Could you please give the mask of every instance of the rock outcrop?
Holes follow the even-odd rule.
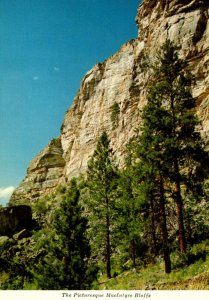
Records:
[[[98,138],[105,129],[109,135],[120,166],[122,167],[126,143],[133,134],[136,127],[140,122],[139,109],[143,107],[146,100],[146,78],[140,64],[145,54],[153,57],[157,50],[168,37],[181,47],[180,52],[181,57],[187,60],[196,80],[192,91],[198,105],[198,112],[203,122],[202,134],[207,136],[209,128],[209,7],[208,0],[144,0],[139,8],[136,20],[139,30],[139,37],[127,43],[115,54],[102,63],[96,64],[86,75],[81,83],[80,89],[75,98],[72,106],[65,115],[61,130],[59,149],[57,158],[58,164],[47,165],[46,154],[50,152],[48,147],[41,152],[31,163],[25,179],[20,186],[14,193],[11,199],[12,203],[17,203],[25,199],[36,199],[52,191],[60,182],[68,180],[86,170],[88,160],[93,152]],[[111,120],[112,106],[116,102],[119,108],[118,123],[114,128]]]
[[[28,203],[42,197],[47,194],[53,191],[59,184],[63,179],[63,173],[65,162],[62,156],[63,154],[60,138],[52,140],[47,147],[40,152],[31,162],[28,168],[26,177],[25,178],[20,185],[14,192],[11,197],[10,203],[15,204],[24,203]]]
[[[31,207],[26,205],[21,205],[17,206],[14,206],[0,209],[0,236],[12,236],[14,233],[23,229],[30,229],[32,225],[32,214]]]

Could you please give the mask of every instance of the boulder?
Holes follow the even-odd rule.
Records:
[[[17,206],[13,206],[4,208],[0,210],[0,236],[12,236],[14,233],[19,231],[23,229],[30,229],[32,225],[32,214],[31,207],[26,205],[21,205]]]

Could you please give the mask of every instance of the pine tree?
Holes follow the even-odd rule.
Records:
[[[127,254],[127,252],[132,261],[134,267],[136,267],[137,250],[140,243],[140,233],[139,229],[141,225],[142,219],[140,212],[141,206],[140,200],[137,198],[137,194],[135,192],[135,180],[134,171],[130,166],[120,172],[120,178],[118,184],[118,198],[116,203],[117,217],[117,226],[118,226],[117,230],[118,244],[123,247],[123,252]]]
[[[87,203],[92,237],[92,242],[99,251],[103,253],[104,259],[106,263],[106,273],[108,278],[112,277],[111,276],[111,238],[114,231],[115,222],[114,221],[114,204],[116,196],[115,192],[117,184],[116,185],[117,173],[116,168],[113,163],[112,151],[110,147],[110,141],[105,131],[99,139],[96,148],[93,155],[88,164],[87,176],[88,196],[88,200],[84,201]]]
[[[120,172],[119,186],[118,187],[119,193],[118,202],[117,200],[119,230],[118,235],[126,247],[123,251],[128,251],[134,267],[137,267],[137,258],[150,258],[149,251],[156,256],[157,249],[156,251],[155,217],[152,210],[150,213],[150,200],[152,203],[152,198],[145,197],[149,186],[144,182],[143,169],[144,167],[139,160],[139,153],[140,151],[138,138],[135,136],[126,144],[125,166]],[[151,216],[151,222],[149,221]]]
[[[36,283],[40,289],[67,289],[71,290],[82,289],[89,289],[96,278],[97,270],[91,262],[90,257],[90,247],[89,242],[86,236],[87,224],[87,219],[83,216],[81,207],[79,204],[79,200],[80,194],[75,180],[71,180],[69,189],[64,196],[60,208],[55,213],[51,231],[47,235],[44,242],[42,252],[44,251],[45,255],[41,257],[35,268],[34,275]]]
[[[200,123],[195,113],[196,104],[191,92],[192,77],[188,71],[186,62],[181,60],[178,56],[178,48],[170,41],[168,39],[162,47],[158,60],[159,64],[155,69],[153,83],[159,91],[156,95],[161,98],[161,109],[165,109],[167,116],[165,120],[166,124],[166,128],[163,129],[164,136],[165,150],[163,158],[166,164],[170,162],[169,172],[168,176],[172,185],[173,198],[176,204],[177,210],[178,224],[179,244],[181,253],[186,252],[186,241],[184,224],[183,197],[182,185],[188,185],[189,182],[197,180],[197,176],[198,168],[201,164],[202,160],[208,156],[204,149],[204,145],[200,134],[197,130]]]
[[[166,202],[170,195],[176,203],[179,244],[181,253],[186,252],[186,237],[184,225],[184,212],[183,208],[184,190],[191,191],[196,186],[195,181],[205,178],[204,172],[201,173],[200,168],[202,161],[208,157],[207,153],[204,149],[204,144],[198,131],[199,122],[195,113],[195,101],[191,93],[191,88],[192,78],[187,69],[187,64],[178,57],[178,49],[173,43],[167,40],[158,54],[157,61],[151,69],[150,83],[148,89],[148,101],[143,110],[142,116],[143,124],[140,129],[141,133],[139,137],[139,155],[141,163],[144,167],[145,180],[147,183],[150,179],[155,183],[154,196],[159,206],[161,214],[161,225],[165,263],[167,264],[166,268],[169,272],[170,267],[169,264],[168,235],[166,223]]]
[[[140,161],[141,179],[141,185],[145,200],[150,208],[152,237],[153,239],[153,252],[157,253],[155,222],[158,213],[158,218],[160,226],[160,239],[162,246],[163,254],[165,265],[165,272],[169,274],[171,270],[170,253],[168,239],[168,235],[166,213],[165,181],[165,179],[168,174],[170,166],[170,161],[165,158],[165,137],[167,133],[167,112],[161,106],[161,102],[162,100],[160,94],[161,89],[156,86],[152,86],[149,90],[148,101],[147,105],[144,107],[142,116],[143,122],[141,129],[141,133],[138,139],[139,144],[138,146],[139,150],[138,153]]]

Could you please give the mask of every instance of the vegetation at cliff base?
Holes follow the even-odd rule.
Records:
[[[50,236],[46,230],[45,233],[45,239],[42,240],[43,248],[43,253],[42,257],[38,259],[38,263],[34,267],[33,274],[35,282],[38,288],[43,289],[89,289],[96,277],[97,269],[91,261],[90,256],[90,247],[89,242],[86,236],[87,220],[82,214],[82,210],[78,202],[79,200],[79,192],[75,180],[72,180],[68,190],[64,195],[59,209],[54,212],[52,227],[50,229]]]
[[[17,241],[8,240],[1,245],[1,255],[2,265],[1,263],[2,272],[5,272],[5,266],[8,274],[4,279],[6,278],[1,286],[4,289],[33,289],[52,290],[67,289],[71,290],[82,289],[90,289],[93,285],[97,277],[98,268],[91,258],[90,246],[86,233],[88,221],[82,213],[82,208],[79,203],[80,192],[74,179],[68,184],[68,189],[63,189],[64,193],[57,192],[56,199],[60,201],[60,206],[54,212],[50,219],[50,226],[46,225],[35,230],[31,233],[31,237],[24,241],[22,241],[22,245]]]
[[[200,134],[201,123],[196,114],[196,104],[191,92],[192,78],[186,63],[179,58],[178,49],[171,41],[167,40],[158,53],[154,62],[145,71],[149,72],[147,90],[147,102],[141,113],[142,120],[133,137],[127,143],[124,167],[118,168],[112,146],[111,140],[105,130],[98,139],[95,150],[89,161],[86,174],[58,188],[55,193],[37,201],[32,206],[35,225],[29,236],[20,240],[9,238],[0,240],[0,279],[1,289],[148,289],[209,289],[209,283],[209,191],[208,174],[209,156],[206,144]],[[119,111],[115,104],[114,112],[118,118]]]

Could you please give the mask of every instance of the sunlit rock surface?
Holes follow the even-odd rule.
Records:
[[[63,179],[63,173],[65,162],[62,156],[63,153],[60,140],[59,138],[51,141],[48,146],[44,149],[30,162],[25,179],[21,182],[20,186],[16,189],[12,195],[10,200],[10,204],[28,203],[28,202],[36,200],[53,191],[59,184]]]

